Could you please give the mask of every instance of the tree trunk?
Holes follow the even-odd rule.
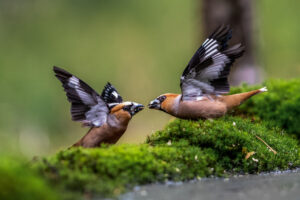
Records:
[[[213,32],[219,25],[224,24],[228,24],[232,27],[233,31],[233,37],[229,43],[232,44],[241,43],[245,46],[246,50],[244,55],[235,63],[231,71],[230,77],[230,81],[232,85],[237,85],[244,82],[251,84],[257,83],[261,80],[260,73],[259,69],[256,64],[254,49],[255,49],[254,37],[253,36],[254,31],[253,26],[253,0],[202,0],[201,13],[202,14],[201,18],[203,22],[203,29],[206,36]]]

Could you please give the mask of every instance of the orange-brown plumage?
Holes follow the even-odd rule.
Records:
[[[166,97],[160,106],[160,110],[164,111],[167,113],[179,118],[186,119],[198,119],[202,118],[204,119],[217,118],[222,116],[226,114],[230,110],[238,106],[251,97],[264,91],[259,90],[254,90],[252,91],[238,94],[222,96],[216,96],[204,97],[200,100],[192,101],[181,101],[181,94],[162,94]]]
[[[247,92],[241,93],[230,95],[222,96],[222,100],[226,105],[228,110],[232,109],[233,108],[238,106],[251,97],[257,94],[267,91],[266,88],[262,88],[262,89],[255,90]]]
[[[161,104],[161,106],[163,109],[163,111],[167,111],[165,112],[171,111],[176,99],[179,95],[180,94],[166,93],[168,94],[163,95],[167,97]]]
[[[133,115],[134,115],[140,111],[145,107],[143,105],[133,102],[123,102],[122,98],[114,87],[108,82],[100,95],[89,86],[81,80],[68,72],[55,66],[54,71],[56,76],[62,83],[67,95],[68,99],[72,103],[71,109],[72,119],[83,123],[83,125],[91,127],[87,134],[72,146],[97,147],[104,143],[115,144],[126,130],[129,122]]]
[[[216,118],[220,117],[226,114],[228,110],[238,106],[253,95],[266,91],[266,88],[238,94],[223,96],[229,92],[228,76],[233,62],[242,55],[244,51],[244,47],[239,44],[229,48],[227,43],[230,38],[232,33],[229,26],[221,26],[206,40],[196,52],[183,72],[180,81],[180,83],[182,94],[173,94],[169,93],[161,95],[154,100],[148,105],[150,109],[158,109],[176,117],[185,119]]]
[[[103,143],[112,144],[116,143],[126,130],[129,122],[131,118],[131,116],[128,112],[123,110],[124,106],[122,103],[112,108],[108,118],[113,121],[114,121],[114,123],[110,123],[110,122],[104,124],[100,127],[94,127],[90,129],[86,135],[73,145],[73,146],[94,147],[100,146]]]

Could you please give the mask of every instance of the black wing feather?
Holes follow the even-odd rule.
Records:
[[[123,102],[123,100],[121,96],[117,91],[115,87],[108,82],[105,86],[102,92],[101,96],[104,101],[108,104],[115,103],[119,103]]]
[[[231,30],[229,25],[226,26],[222,25],[221,25],[209,36],[207,40],[212,39],[216,40],[216,41],[219,45],[219,50],[221,51],[227,48],[228,46],[228,42],[232,37],[232,30]],[[204,68],[208,66],[206,65],[201,65],[200,67],[199,63],[201,62],[201,59],[204,55],[206,51],[204,46],[202,44],[200,47],[193,56],[189,62],[182,75],[182,76],[186,76],[189,72],[191,69],[196,67],[198,71],[202,68]]]
[[[242,55],[244,51],[244,47],[239,44],[232,47],[228,48],[228,42],[232,36],[232,31],[229,26],[222,25],[214,31],[195,53],[188,64],[188,65],[183,72],[180,84],[182,91],[183,96],[183,100],[187,100],[194,99],[198,97],[203,95],[216,94],[223,94],[229,92],[230,86],[229,88],[228,77],[231,67],[236,58],[238,58]]]
[[[105,102],[101,98],[96,91],[95,91],[87,84],[81,80],[70,73],[58,67],[54,66],[53,70],[54,70],[56,76],[61,82],[69,102],[71,103],[71,110],[72,120],[77,121],[83,122],[86,126],[101,126],[106,120],[108,112],[108,108]]]

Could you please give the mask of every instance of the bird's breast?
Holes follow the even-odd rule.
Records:
[[[100,143],[107,143],[112,144],[116,143],[119,139],[124,133],[125,132],[127,127],[123,126],[121,126],[113,127],[108,124],[104,124],[106,125],[99,127],[95,127],[92,129],[93,135],[93,141],[99,145],[95,145],[98,146],[99,146]]]
[[[208,118],[217,118],[223,116],[227,111],[227,109],[225,103],[216,99],[214,100],[206,99],[202,99],[204,100],[192,101],[181,101],[178,108],[177,117],[187,119],[196,119],[203,118],[207,119]]]

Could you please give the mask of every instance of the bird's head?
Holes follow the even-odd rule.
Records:
[[[165,100],[167,97],[165,95],[161,95],[159,96],[155,99],[151,101],[148,105],[148,108],[152,109],[161,110],[162,110],[162,104]]]
[[[174,94],[166,93],[168,94],[163,94],[159,96],[148,104],[148,108],[152,109],[161,110],[167,112],[171,109],[172,105],[174,105],[174,101],[178,95],[179,94]]]
[[[127,101],[128,102],[117,103],[119,104],[115,103],[109,104],[109,106],[112,114],[113,113],[118,113],[129,114],[131,118],[133,116],[140,111],[143,110],[144,106],[135,102],[131,102]]]

